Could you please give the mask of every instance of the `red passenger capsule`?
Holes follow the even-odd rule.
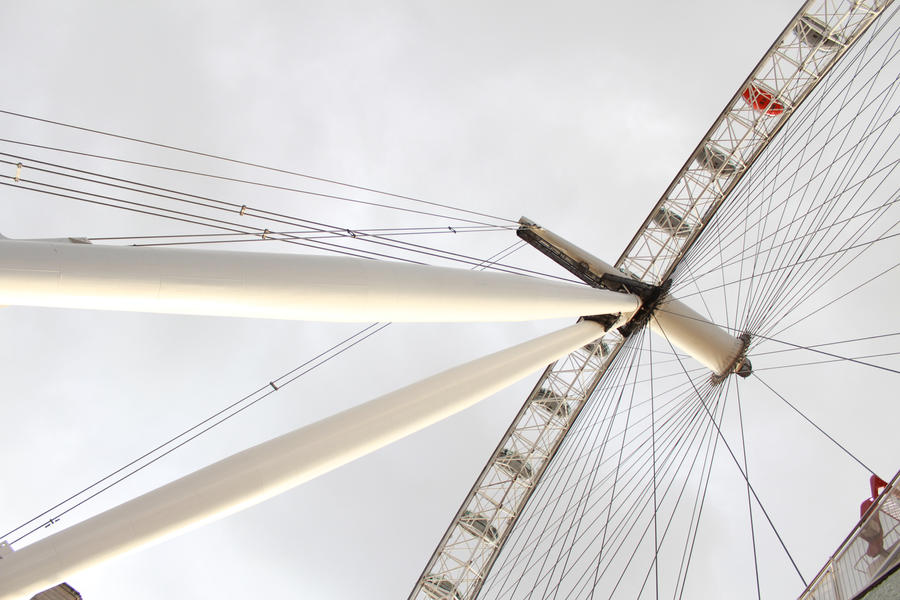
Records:
[[[784,106],[775,100],[774,94],[758,85],[752,84],[742,92],[742,96],[749,105],[756,110],[763,111],[768,115],[775,116],[782,114],[784,110]]]

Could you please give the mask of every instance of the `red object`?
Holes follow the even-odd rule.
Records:
[[[870,557],[874,558],[884,553],[883,536],[883,531],[880,520],[880,515],[876,512],[868,520],[860,531],[860,537],[868,543],[866,554]],[[862,518],[874,503],[877,498],[884,490],[888,484],[876,475],[873,474],[870,478],[870,485],[871,497],[863,501],[860,507],[860,514]]]
[[[863,501],[860,507],[860,516],[862,517],[866,512],[872,505],[874,502],[874,500],[870,498]]]
[[[860,531],[860,537],[869,544],[865,553],[870,557],[874,558],[880,555],[884,552],[883,532],[879,515],[876,511],[866,522]],[[874,500],[870,498],[865,500],[860,507],[861,518],[873,504]]]
[[[756,85],[752,84],[742,92],[742,96],[749,105],[756,110],[763,111],[768,115],[775,116],[782,114],[784,110],[784,106],[775,100],[774,95],[770,92]]]
[[[883,480],[876,475],[873,474],[870,479],[871,498],[876,499],[884,490],[888,484]]]

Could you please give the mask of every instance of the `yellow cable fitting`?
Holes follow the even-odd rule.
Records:
[[[16,173],[14,179],[15,182],[19,182],[20,178],[21,172],[23,165],[22,163],[18,163],[16,166]]]

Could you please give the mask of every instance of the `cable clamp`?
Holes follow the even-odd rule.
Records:
[[[273,390],[277,391],[279,388],[274,382],[270,381],[269,384],[273,389]]]
[[[457,231],[450,226],[448,226],[448,230],[450,230],[453,234],[457,233]]]
[[[240,209],[239,214],[240,216],[244,216],[246,211],[247,207],[246,205],[242,205]]]
[[[271,234],[270,230],[267,229],[266,228],[262,234],[262,235],[261,239],[265,240],[269,234]]]
[[[20,179],[21,172],[23,165],[20,161],[16,166],[16,173],[14,179],[14,181],[18,183]]]
[[[356,233],[352,231],[349,228],[345,230],[352,238],[356,238],[357,237]]]

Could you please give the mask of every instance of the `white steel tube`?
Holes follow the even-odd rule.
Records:
[[[365,322],[374,321],[422,322],[509,321],[601,314],[630,313],[637,309],[641,301],[632,295],[502,273],[486,272],[342,257],[96,245],[2,239],[0,243],[0,304],[323,321]]]
[[[592,321],[582,321],[564,329],[466,363],[231,456],[5,556],[0,562],[0,600],[20,600],[57,584],[76,573],[108,559],[173,536],[185,530],[222,517],[261,502],[452,415],[601,336],[606,328]]]
[[[560,249],[574,259],[588,266],[589,269],[599,276],[606,274],[616,275],[622,277],[627,277],[628,275],[583,249],[568,241],[553,232],[538,225],[526,217],[522,216],[519,220],[520,224],[534,227],[534,233],[552,245]]]
[[[667,339],[677,348],[685,352],[719,375],[724,375],[733,365],[743,347],[742,342],[677,299],[668,298],[663,301],[654,312],[649,324],[653,331]]]

